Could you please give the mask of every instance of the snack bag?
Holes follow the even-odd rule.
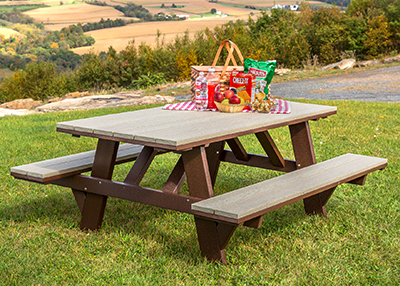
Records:
[[[244,61],[244,72],[250,73],[255,76],[256,80],[255,93],[255,98],[260,100],[269,99],[270,91],[270,84],[274,74],[276,65],[276,60],[264,61],[257,61],[247,58]]]
[[[250,103],[250,102],[254,101],[255,89],[255,77],[249,73],[245,73],[236,71],[232,71],[230,77],[230,82],[229,86],[231,90],[232,89],[236,90],[236,94],[240,97],[244,99],[246,103]]]

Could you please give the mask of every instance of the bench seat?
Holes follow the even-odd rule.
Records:
[[[291,203],[311,196],[336,187],[337,185],[348,182],[353,183],[363,184],[363,180],[357,181],[356,179],[365,177],[369,173],[376,170],[385,168],[387,164],[387,159],[353,154],[346,154],[317,164],[316,164],[264,181],[233,191],[214,197],[197,202],[191,205],[192,210],[196,210],[198,214],[204,213],[206,217],[217,217],[220,221],[235,222],[240,224],[262,215],[270,211]]]
[[[95,150],[85,152],[47,160],[14,167],[11,168],[11,175],[19,179],[23,179],[40,183],[49,183],[53,180],[89,171],[92,169],[95,154]],[[119,147],[116,160],[116,164],[132,161],[136,159],[142,150],[144,146],[132,144],[121,144]]]

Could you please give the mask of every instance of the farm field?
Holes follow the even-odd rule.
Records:
[[[76,4],[72,5],[64,5],[52,7],[42,8],[37,9],[28,11],[23,13],[44,24],[75,24],[79,22],[83,23],[92,22],[97,22],[101,20],[101,18],[114,20],[118,18],[125,18],[122,12],[118,11],[111,7],[90,5],[88,4]]]
[[[212,28],[225,23],[228,21],[240,19],[248,19],[248,15],[241,17],[209,18],[201,19],[197,19],[175,22],[154,22],[136,23],[121,27],[112,28],[92,31],[84,33],[93,37],[97,41],[92,47],[83,47],[72,50],[76,53],[82,55],[92,49],[97,52],[103,51],[107,51],[108,47],[112,45],[115,50],[119,51],[125,49],[129,42],[135,39],[136,44],[144,43],[151,44],[155,42],[158,29],[165,41],[173,40],[176,35],[183,35],[186,30],[188,30],[191,37],[198,31],[203,30],[206,28]]]
[[[92,31],[86,33],[94,38],[96,42],[92,47],[84,47],[73,50],[79,54],[87,53],[91,48],[95,51],[106,51],[111,44],[118,51],[125,49],[129,42],[135,39],[136,44],[144,43],[151,44],[155,42],[159,30],[163,36],[164,40],[168,41],[173,39],[178,35],[182,34],[188,30],[191,37],[198,31],[207,28],[212,28],[230,21],[235,21],[239,19],[247,20],[250,14],[255,18],[259,15],[260,11],[241,7],[234,7],[234,5],[252,5],[258,7],[272,7],[275,3],[283,5],[288,4],[295,4],[300,2],[293,0],[283,0],[278,2],[271,0],[264,1],[256,0],[245,1],[241,0],[227,0],[222,3],[211,3],[206,0],[189,0],[178,2],[171,0],[164,1],[156,0],[141,1],[119,0],[104,0],[108,5],[123,5],[129,2],[132,2],[138,5],[142,5],[152,14],[156,14],[160,12],[167,14],[172,13],[189,15],[192,19],[180,22],[154,22],[138,23],[123,27],[114,28]],[[59,30],[72,24],[92,22],[97,22],[108,18],[114,20],[118,18],[125,18],[123,14],[112,7],[98,6],[80,3],[76,0],[69,0],[68,5],[60,5],[52,7],[38,9],[25,12],[24,13],[45,24],[48,30]],[[207,17],[213,7],[222,13],[230,16],[227,17]],[[48,0],[39,2],[29,2],[32,3],[42,3],[50,5],[55,3],[54,0]],[[160,8],[162,3],[167,6],[176,5],[181,8]],[[310,4],[322,3],[317,1],[311,1]]]

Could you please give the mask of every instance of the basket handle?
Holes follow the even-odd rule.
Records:
[[[229,40],[224,40],[220,45],[213,62],[212,66],[215,67],[217,63],[218,59],[223,48],[225,46],[228,51],[228,56],[225,62],[223,70],[221,74],[222,77],[225,73],[227,69],[230,62],[231,60],[235,67],[236,65],[237,67],[237,63],[234,57],[233,52],[235,49],[241,61],[243,65],[244,64],[244,60],[242,55],[239,49],[236,44]]]

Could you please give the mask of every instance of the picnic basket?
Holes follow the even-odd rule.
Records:
[[[220,79],[220,89],[222,93],[229,88],[229,78],[231,71],[235,70],[243,72],[244,70],[244,60],[242,55],[239,49],[236,44],[229,40],[224,40],[220,45],[218,49],[213,62],[211,66],[191,66],[191,100],[194,101],[195,99],[195,81],[198,76],[200,72],[204,72],[204,75],[207,75],[209,67],[215,67],[215,73]],[[224,46],[227,49],[228,53],[224,66],[216,66],[218,60],[222,50]],[[242,64],[241,66],[238,66],[233,53],[235,50]],[[233,66],[229,66],[230,62],[232,62]]]

